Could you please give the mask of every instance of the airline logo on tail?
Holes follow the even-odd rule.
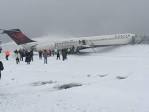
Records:
[[[32,42],[36,42],[30,39],[22,33],[20,29],[12,29],[10,30],[3,30],[3,33],[7,34],[10,38],[14,40],[16,43],[17,44],[19,45],[28,43]]]

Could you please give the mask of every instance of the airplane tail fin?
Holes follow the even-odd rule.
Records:
[[[9,30],[3,30],[3,33],[7,34],[11,39],[15,41],[15,43],[19,45],[28,43],[32,42],[36,42],[35,41],[30,39],[22,33],[20,29],[11,29]]]

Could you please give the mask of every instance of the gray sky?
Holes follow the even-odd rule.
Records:
[[[128,32],[133,33],[149,34],[148,29],[149,31],[149,0],[0,0],[0,28],[8,29],[11,28],[20,28],[24,32],[25,32],[27,36],[32,37],[37,37],[42,36],[47,34],[79,36],[85,36],[98,35],[118,33],[124,33]]]

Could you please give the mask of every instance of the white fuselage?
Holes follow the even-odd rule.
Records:
[[[57,49],[70,48],[74,46],[75,48],[85,46],[83,47],[87,46],[85,47],[103,46],[116,45],[121,45],[128,44],[133,41],[133,39],[135,36],[135,34],[132,34],[129,33],[125,34],[118,34],[108,35],[98,36],[86,37],[74,38],[56,41],[46,41],[48,40],[41,42],[35,42],[24,44],[23,47],[27,48],[27,49],[32,47],[33,48],[37,50],[38,52],[38,50],[49,49]]]
[[[132,42],[134,36],[135,38],[135,34],[116,34],[114,35],[110,35],[96,36],[91,38],[87,37],[89,38],[83,38],[86,39],[87,45],[96,45],[99,46],[97,45],[101,46],[104,45],[102,46],[107,45],[117,45],[130,44],[128,43]]]

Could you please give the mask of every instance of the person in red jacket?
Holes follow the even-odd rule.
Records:
[[[8,58],[10,55],[10,51],[5,51],[5,57],[7,61],[8,59]]]

